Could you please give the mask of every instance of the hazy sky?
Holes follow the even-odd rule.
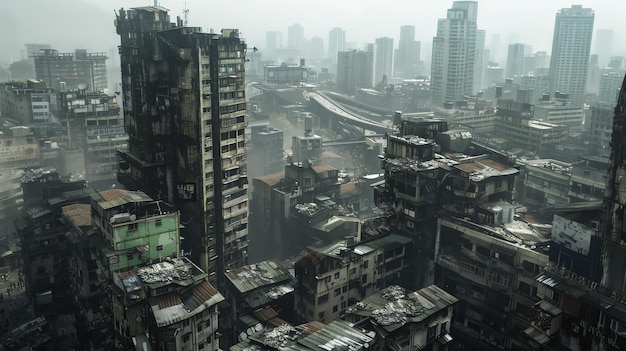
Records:
[[[347,31],[347,41],[360,45],[381,36],[398,37],[400,25],[415,25],[417,39],[424,41],[428,48],[436,31],[437,19],[445,17],[447,9],[451,7],[452,1],[438,0],[322,0],[307,2],[288,0],[235,0],[223,1],[189,0],[186,5],[189,10],[189,25],[202,27],[206,32],[210,28],[239,28],[249,45],[261,48],[265,46],[265,33],[270,30],[282,31],[284,44],[287,39],[287,27],[294,23],[301,23],[307,38],[321,36],[327,45],[328,31],[337,25]],[[0,18],[0,45],[7,48],[0,56],[0,64],[19,57],[24,43],[49,43],[60,50],[69,51],[79,47],[94,51],[114,52],[119,42],[113,26],[114,10],[154,4],[149,0],[23,0],[5,1]],[[595,9],[595,29],[614,29],[614,54],[626,54],[626,22],[622,17],[623,0],[566,1],[562,0],[479,0],[478,27],[487,32],[487,45],[491,44],[494,34],[499,34],[501,45],[516,42],[532,45],[533,51],[541,50],[550,51],[555,15],[560,8],[578,4]],[[169,9],[172,20],[178,15],[183,16],[184,0],[161,0],[160,5]]]

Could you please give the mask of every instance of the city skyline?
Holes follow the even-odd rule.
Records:
[[[394,38],[397,46],[401,25],[414,25],[416,29],[416,40],[429,45],[436,34],[436,23],[453,1],[430,0],[417,3],[401,0],[390,5],[381,1],[368,0],[357,3],[353,1],[333,3],[324,0],[304,12],[283,0],[275,0],[271,2],[249,1],[232,1],[228,5],[187,2],[189,25],[202,27],[203,31],[238,28],[248,44],[261,48],[265,46],[266,31],[281,31],[286,40],[288,27],[298,22],[304,29],[304,36],[308,39],[318,36],[324,39],[324,46],[328,47],[328,32],[335,27],[340,27],[346,31],[346,41],[357,44],[359,48],[366,43],[372,43],[377,37],[386,36]],[[34,0],[27,0],[17,3],[12,3],[0,17],[5,30],[15,34],[12,38],[5,37],[0,40],[0,45],[6,48],[4,57],[0,57],[0,65],[21,58],[24,42],[46,42],[61,50],[72,50],[78,46],[90,50],[112,50],[117,46],[113,23],[114,11],[122,7],[128,8],[152,5],[152,0],[115,0],[105,3],[89,0],[73,0],[69,11],[66,3],[55,0],[36,5],[42,10],[35,14],[29,13]],[[507,44],[520,42],[533,47],[533,51],[550,51],[555,16],[559,9],[579,3],[594,10],[596,18],[594,30],[609,29],[613,30],[614,55],[625,54],[615,43],[619,43],[626,32],[626,25],[613,10],[618,1],[582,2],[560,0],[547,3],[532,0],[521,3],[507,3],[506,7],[494,0],[478,1],[478,28],[486,30],[486,47],[490,49],[495,38],[499,36],[500,52],[493,52],[504,65]],[[168,8],[173,18],[177,16],[183,17],[184,1],[159,1],[160,6]],[[281,9],[281,18],[258,15],[275,6]],[[61,22],[54,19],[68,14],[75,20]],[[423,57],[430,56],[429,48],[424,48]],[[69,43],[66,39],[71,35],[77,37]]]

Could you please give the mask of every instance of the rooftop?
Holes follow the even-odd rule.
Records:
[[[291,280],[291,276],[288,270],[283,266],[281,262],[275,259],[272,259],[249,265],[236,269],[231,269],[226,272],[226,276],[236,289],[238,289],[240,293],[250,292],[259,288],[278,284],[290,281]]]
[[[86,227],[91,226],[91,206],[87,204],[73,204],[62,207],[62,213],[65,217],[71,223],[76,227]]]
[[[271,329],[267,329],[259,331],[249,336],[249,340],[244,341],[231,347],[230,351],[252,351],[256,350],[260,351],[271,350],[319,351],[338,350],[360,350],[367,349],[374,340],[374,334],[366,331],[355,326],[351,323],[341,320],[336,320],[327,325],[319,322],[312,322],[300,325],[295,327],[288,324],[284,324]]]
[[[188,259],[184,257],[182,258],[166,258],[166,260],[144,267],[138,269],[137,274],[144,284],[153,289],[171,284],[176,284],[182,286],[187,286],[205,276],[205,273]]]
[[[393,332],[408,323],[418,323],[422,322],[431,316],[449,307],[458,302],[458,299],[435,285],[431,285],[414,292],[411,292],[397,285],[393,285],[369,297],[353,306],[348,308],[346,313],[369,317],[372,323],[379,326],[388,333]]]
[[[106,210],[112,208],[123,205],[129,203],[135,203],[153,201],[153,199],[146,194],[140,191],[131,191],[120,189],[108,189],[110,190],[101,191],[91,196],[98,203],[100,207]]]
[[[150,304],[157,326],[161,327],[173,324],[192,317],[203,311],[209,307],[214,306],[225,299],[208,281],[203,281],[182,292],[173,292],[150,298]]]

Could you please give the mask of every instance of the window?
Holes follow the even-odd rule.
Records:
[[[366,260],[363,262],[363,268],[366,269],[368,268],[368,264],[369,262],[370,261]]]
[[[335,279],[339,279],[339,277],[340,273],[338,272],[336,273],[335,273],[334,277]]]
[[[437,324],[433,326],[428,328],[427,337],[427,342],[429,343],[433,341],[436,335],[437,328]]]
[[[338,288],[334,290],[334,295],[335,297],[340,295],[341,293],[341,288]]]
[[[163,245],[159,245],[156,247],[156,251],[163,251]]]
[[[203,328],[203,327],[201,323],[197,325],[197,332],[201,332]]]
[[[188,333],[184,335],[183,338],[183,343],[185,343],[189,342],[190,338],[190,333]]]
[[[325,313],[324,311],[320,312],[318,314],[320,320],[323,320]]]
[[[128,231],[136,231],[137,229],[137,223],[130,223],[128,226]]]
[[[329,294],[327,294],[320,296],[318,299],[318,305],[320,305],[327,302],[329,299]]]
[[[447,322],[443,322],[441,325],[440,334],[441,335],[447,334]]]
[[[338,310],[338,305],[334,305],[333,308],[333,313],[336,313]]]
[[[162,219],[157,219],[155,222],[155,226],[160,227],[158,226],[162,226]]]
[[[132,261],[134,257],[134,254],[132,253],[128,253],[126,259],[127,257],[127,261]]]

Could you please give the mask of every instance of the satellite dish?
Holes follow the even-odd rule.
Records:
[[[82,83],[78,85],[78,89],[81,90],[85,90],[87,88],[87,84],[83,83]]]

